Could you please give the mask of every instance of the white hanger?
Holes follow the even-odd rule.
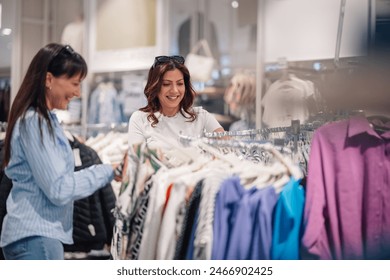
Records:
[[[281,163],[285,165],[289,172],[291,176],[292,176],[296,179],[300,179],[304,177],[303,176],[302,172],[299,168],[299,167],[294,164],[290,159],[282,155],[273,145],[269,143],[264,143],[266,144],[261,144],[263,148],[267,149],[269,151],[274,154],[274,155]]]
[[[71,131],[65,130],[64,129],[64,133],[68,140],[69,140],[73,142],[74,140],[74,136],[69,132]]]
[[[233,168],[235,165],[233,172],[240,175],[243,180],[243,184],[249,185],[251,186],[255,185],[260,188],[272,185],[275,185],[276,188],[280,188],[286,184],[292,175],[295,179],[299,179],[303,177],[303,175],[299,167],[292,163],[290,159],[282,155],[272,144],[268,143],[260,144],[256,143],[255,146],[271,152],[278,161],[271,166],[267,166],[256,164],[249,162],[245,162],[245,166],[238,161],[235,162],[239,165],[232,163]]]

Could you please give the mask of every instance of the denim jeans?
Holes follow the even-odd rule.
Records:
[[[62,243],[58,240],[50,238],[39,236],[34,236],[32,237],[28,237],[12,243],[8,245],[3,248],[3,252],[6,260],[64,260],[64,251]]]

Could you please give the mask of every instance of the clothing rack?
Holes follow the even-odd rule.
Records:
[[[2,77],[1,79],[0,77],[0,90],[3,90],[10,87],[10,78],[6,77],[7,78]]]
[[[106,133],[111,131],[116,132],[127,132],[128,128],[128,123],[118,123],[106,124],[100,123],[102,124],[88,124],[84,125],[74,124],[64,124],[62,125],[65,130],[68,130],[73,133],[86,137],[86,136],[90,136],[91,132],[92,134],[101,133]]]
[[[122,132],[126,131],[127,133],[128,123],[113,123],[111,124],[87,124],[86,127],[89,130],[93,130],[97,131],[102,130],[102,131],[106,130]]]
[[[4,140],[6,135],[7,123],[8,122],[0,122],[0,140]]]
[[[312,132],[318,128],[324,123],[318,122],[309,123],[301,125],[299,120],[291,120],[291,126],[285,127],[264,128],[247,130],[237,131],[232,131],[204,133],[204,138],[217,138],[240,137],[250,137],[252,140],[254,136],[259,135],[263,135],[265,136],[274,133],[280,133],[285,132],[290,138],[293,142],[293,153],[296,153],[298,149],[298,143],[300,136],[302,132]],[[275,145],[281,145],[280,141],[276,141],[279,139],[275,139]]]
[[[292,120],[291,125],[292,126],[284,127],[265,128],[237,131],[214,132],[209,132],[204,133],[204,137],[209,138],[220,138],[227,137],[244,136],[267,135],[265,134],[276,133],[287,132],[298,135],[302,131],[313,131],[323,124],[316,122],[301,125],[299,120]]]
[[[0,122],[0,132],[5,132],[7,128],[7,122]]]
[[[302,174],[297,165],[293,163],[289,157],[279,153],[272,144],[240,141],[203,138],[182,137],[191,140],[191,147],[181,150],[177,143],[160,135],[162,141],[166,140],[161,149],[149,146],[145,143],[134,147],[134,155],[130,159],[133,163],[124,179],[116,208],[117,219],[115,224],[111,252],[113,259],[129,259],[133,260],[166,259],[270,259],[274,255],[270,252],[278,238],[273,238],[273,234],[278,234],[279,230],[273,231],[272,223],[286,223],[273,215],[279,195],[284,195],[286,189],[291,193],[292,182],[298,187]],[[241,239],[243,234],[257,236],[261,234],[238,224],[244,220],[236,218],[235,230],[231,227],[227,227],[228,223],[222,214],[220,205],[225,205],[227,196],[230,200],[231,194],[237,194],[236,190],[244,191],[248,195],[257,194],[250,202],[255,204],[267,201],[263,206],[270,205],[266,220],[267,224],[251,215],[247,216],[249,225],[257,230],[259,225],[269,231],[266,235],[269,239],[261,238],[262,246],[241,246],[249,251],[260,250],[249,254],[233,249],[230,257],[223,251],[234,245],[225,236]],[[225,141],[225,145],[238,145],[242,142],[243,147],[254,147],[260,155],[264,152],[270,154],[270,162],[257,161],[232,154],[224,154],[214,147],[210,147],[207,142]],[[244,207],[249,206],[240,195],[236,195],[237,199],[233,202]],[[295,245],[299,245],[299,234],[292,238]],[[185,152],[188,151],[188,160],[184,162]],[[188,239],[190,232],[194,232],[195,237]],[[212,228],[221,224],[220,231]],[[300,208],[304,206],[303,199],[293,201],[301,201]],[[194,206],[195,195],[199,198]],[[170,166],[171,160],[178,164]],[[300,227],[300,220],[294,226]],[[251,243],[252,238],[248,238],[247,243]],[[188,250],[190,243],[194,249]],[[295,254],[298,259],[298,246]],[[260,209],[256,205],[252,209]],[[229,184],[234,181],[238,184]],[[199,153],[199,149],[205,152]]]

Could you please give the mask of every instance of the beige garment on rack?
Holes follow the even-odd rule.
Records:
[[[309,118],[309,107],[307,101],[309,97],[313,96],[315,91],[314,84],[310,81],[301,80],[293,75],[290,75],[288,80],[282,81],[283,80],[278,80],[271,85],[263,98],[263,104],[264,108],[263,119],[264,124],[269,127],[285,127],[290,125],[292,120],[299,120],[304,124]]]
[[[76,52],[82,55],[83,55],[84,51],[84,25],[85,25],[84,21],[80,20],[69,23],[69,24],[66,25],[62,33],[61,38],[61,43],[70,45]]]

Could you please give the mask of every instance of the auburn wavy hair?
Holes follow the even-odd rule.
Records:
[[[161,105],[159,101],[158,96],[162,86],[164,76],[167,71],[171,71],[177,69],[183,74],[184,81],[185,87],[185,91],[183,99],[180,104],[180,111],[181,115],[185,117],[190,122],[195,121],[197,116],[192,107],[196,94],[191,83],[190,73],[187,67],[183,64],[181,64],[174,60],[169,60],[168,62],[152,66],[149,72],[146,86],[145,87],[144,93],[147,99],[148,104],[144,107],[139,110],[143,112],[149,113],[147,118],[150,123],[151,121],[151,126],[154,127],[159,123],[158,119],[155,115],[156,112],[161,112]]]

